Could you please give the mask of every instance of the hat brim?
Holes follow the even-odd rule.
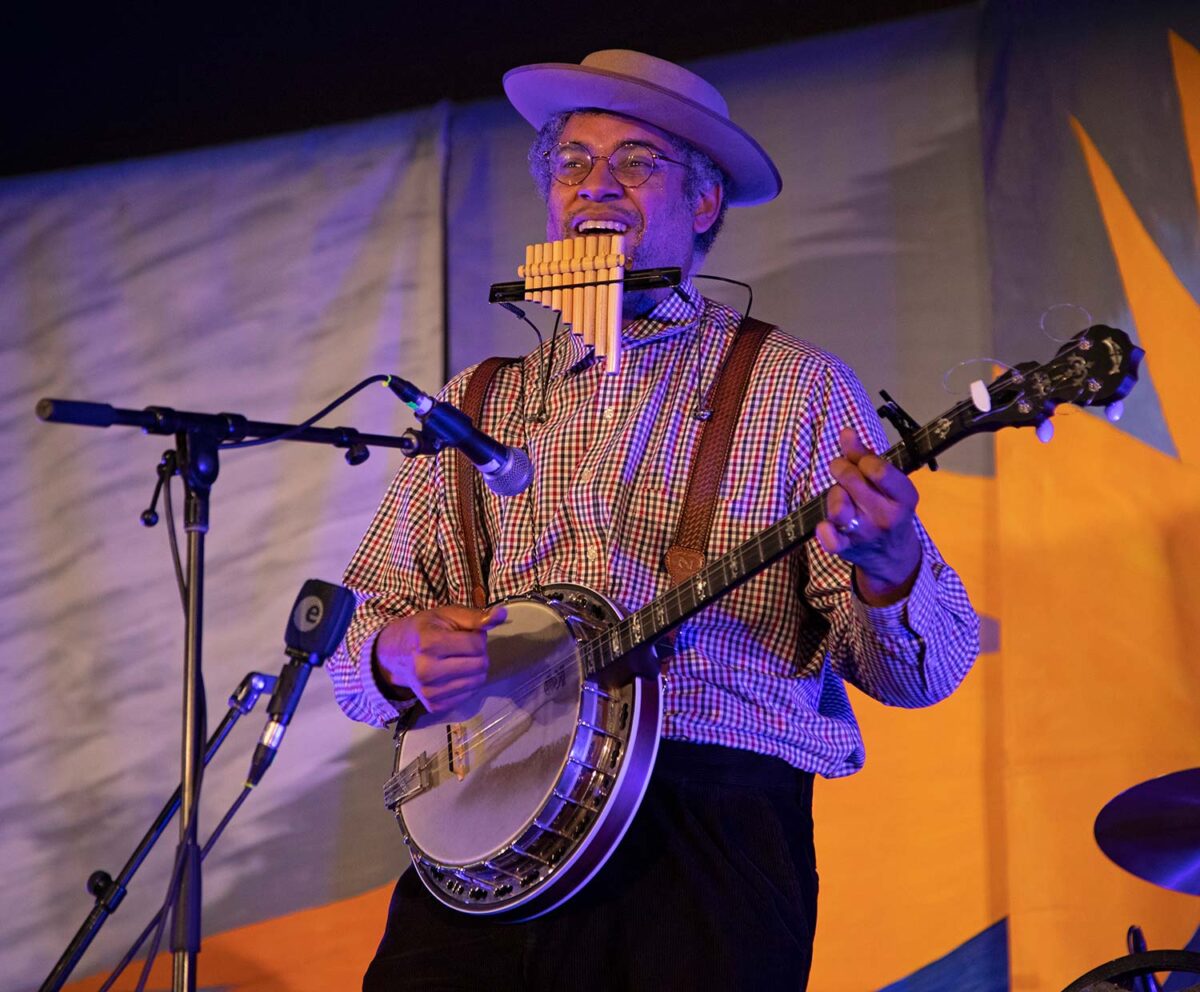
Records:
[[[505,74],[503,81],[505,92],[515,109],[538,130],[556,113],[592,108],[632,117],[674,134],[709,156],[731,178],[725,197],[731,205],[743,206],[766,202],[778,195],[783,183],[773,161],[755,140],[737,125],[693,100],[652,83],[604,70],[575,64],[549,63],[518,67]]]

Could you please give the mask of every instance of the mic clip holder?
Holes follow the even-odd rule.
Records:
[[[408,428],[400,437],[400,451],[407,458],[435,455],[448,445],[440,436],[426,429],[418,428]]]
[[[912,443],[915,433],[920,426],[889,394],[886,390],[880,390],[880,394],[886,402],[876,409],[879,416],[889,421],[908,445],[910,450],[916,456],[917,446]],[[932,471],[938,471],[938,464],[934,457],[930,456],[920,460],[924,464]]]
[[[453,447],[458,439],[452,435],[456,425],[463,424],[470,426],[471,422],[462,412],[452,405],[427,394],[409,381],[397,376],[391,376],[387,381],[388,386],[396,396],[410,408],[420,424],[420,428],[409,428],[399,438],[399,447],[403,455],[410,458],[437,454],[446,447]]]

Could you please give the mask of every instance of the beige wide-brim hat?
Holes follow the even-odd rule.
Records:
[[[589,55],[580,63],[545,63],[517,67],[504,75],[504,90],[516,110],[538,130],[551,117],[560,112],[593,108],[638,119],[675,135],[707,154],[731,179],[725,195],[730,205],[749,205],[769,201],[778,195],[783,184],[777,168],[762,147],[746,132],[730,120],[727,103],[716,88],[697,75],[671,62],[630,50],[604,50]]]

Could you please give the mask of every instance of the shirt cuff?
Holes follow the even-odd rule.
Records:
[[[375,678],[373,660],[376,642],[383,628],[381,627],[368,636],[360,647],[358,661],[359,680],[362,690],[362,698],[371,711],[383,715],[385,722],[391,722],[411,708],[416,699],[405,702],[392,699],[385,695]]]
[[[917,629],[922,618],[928,615],[936,601],[936,581],[927,555],[923,551],[921,562],[913,585],[907,596],[886,606],[871,606],[861,599],[855,586],[853,598],[856,610],[865,622],[880,633],[910,633]]]

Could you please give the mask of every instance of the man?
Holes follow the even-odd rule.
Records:
[[[522,924],[494,923],[458,914],[433,901],[409,871],[397,886],[385,936],[365,981],[367,989],[804,988],[810,964],[817,889],[811,818],[812,775],[841,776],[861,768],[864,750],[842,680],[890,704],[920,707],[954,690],[977,654],[977,620],[961,585],[913,516],[918,495],[907,477],[870,452],[885,445],[878,421],[853,373],[829,354],[773,330],[757,356],[722,484],[708,548],[710,558],[749,538],[810,498],[829,490],[816,539],[681,626],[668,664],[660,757],[640,810],[612,858],[581,893],[544,917]],[[510,71],[504,85],[515,107],[539,130],[529,162],[547,207],[547,237],[556,241],[591,229],[624,232],[631,267],[680,266],[681,289],[624,296],[622,372],[610,376],[572,334],[498,373],[482,416],[481,429],[528,451],[535,468],[531,490],[510,500],[484,495],[479,516],[491,602],[557,582],[580,582],[636,609],[671,587],[662,559],[677,526],[692,457],[709,413],[709,394],[738,330],[740,315],[701,296],[690,279],[730,206],[764,202],[778,194],[781,179],[769,157],[730,117],[717,90],[685,69],[637,52],[595,52],[579,65],[534,65]],[[487,677],[487,632],[505,620],[505,610],[469,608],[471,584],[453,505],[461,479],[451,458],[404,464],[345,576],[361,602],[345,644],[329,665],[339,700],[350,716],[381,725],[416,706],[439,715],[471,696]],[[446,386],[447,400],[462,403],[466,374]]]

